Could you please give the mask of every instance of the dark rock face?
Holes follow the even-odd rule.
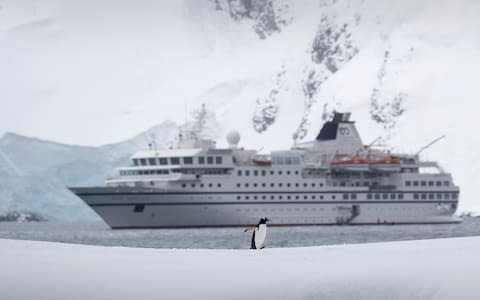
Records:
[[[256,132],[261,133],[265,131],[275,122],[279,107],[278,108],[278,103],[277,98],[284,83],[284,77],[286,72],[284,68],[276,75],[275,80],[274,87],[270,91],[266,97],[262,98],[257,98],[256,103],[256,107],[255,112],[253,118],[253,126]]]
[[[247,20],[251,20],[254,22],[253,29],[260,39],[264,39],[276,32],[280,32],[282,27],[286,26],[289,22],[288,17],[286,17],[288,6],[278,1],[266,0],[215,0],[215,9],[221,11],[227,11],[231,18],[237,21]]]
[[[397,119],[405,112],[405,103],[408,97],[408,94],[400,90],[389,91],[385,91],[384,86],[386,79],[387,81],[388,70],[392,63],[391,52],[387,49],[384,53],[384,58],[377,74],[377,81],[376,85],[373,89],[370,98],[370,107],[369,112],[372,119],[386,130],[386,135],[383,140],[390,139],[391,132],[395,127]],[[406,57],[400,58],[400,61],[408,61],[413,49],[410,49]]]
[[[340,26],[336,25],[333,21],[326,17],[322,17],[319,27],[312,46],[311,59],[317,64],[323,64],[331,73],[335,73],[341,67],[358,53],[358,49],[352,44],[351,35],[348,31],[348,25],[344,24]]]
[[[348,24],[336,25],[335,19],[324,16],[320,19],[320,24],[312,44],[310,53],[311,61],[313,62],[312,66],[307,67],[305,71],[305,77],[302,81],[303,92],[305,96],[304,109],[304,113],[297,129],[292,136],[295,142],[302,140],[308,133],[309,118],[311,109],[316,100],[315,96],[320,89],[322,84],[347,63],[358,53],[358,49],[354,44],[348,29]]]

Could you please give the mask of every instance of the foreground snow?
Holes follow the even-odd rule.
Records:
[[[244,299],[250,298],[259,299],[477,299],[480,289],[476,272],[480,267],[478,256],[480,249],[480,237],[444,239],[368,244],[297,248],[266,249],[262,251],[238,250],[201,250],[151,249],[89,246],[30,241],[0,240],[0,290],[2,299]]]

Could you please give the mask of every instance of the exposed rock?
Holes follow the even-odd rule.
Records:
[[[234,20],[238,21],[249,20],[253,21],[253,29],[260,39],[264,39],[276,32],[280,32],[282,28],[290,23],[291,19],[288,15],[288,5],[282,1],[262,0],[215,0],[215,10],[226,11]]]
[[[253,127],[259,134],[265,131],[275,122],[278,111],[278,103],[277,98],[283,85],[286,71],[283,66],[282,69],[275,77],[274,86],[269,92],[267,96],[263,98],[257,98],[256,103],[256,107],[255,112],[253,118]]]

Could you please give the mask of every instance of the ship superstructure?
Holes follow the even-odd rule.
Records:
[[[130,166],[118,168],[118,176],[107,179],[105,187],[82,187],[70,188],[104,219],[111,228],[145,228],[186,227],[241,226],[254,224],[263,216],[268,215],[274,225],[386,224],[453,223],[461,220],[453,215],[458,205],[459,189],[453,182],[451,175],[447,173],[435,162],[421,161],[418,154],[395,154],[364,145],[349,114],[335,113],[333,119],[325,123],[314,141],[297,145],[286,151],[274,151],[267,155],[238,147],[239,134],[233,131],[226,137],[231,147],[223,149],[216,148],[214,141],[200,138],[194,132],[180,134],[177,148],[166,150],[149,149],[137,152],[132,157]]]

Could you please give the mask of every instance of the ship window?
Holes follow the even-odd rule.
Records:
[[[357,196],[356,198],[356,194],[351,194],[350,196],[352,200],[356,200]]]
[[[304,187],[307,187],[307,183],[304,183]]]
[[[444,186],[449,186],[449,181],[444,181]]]
[[[245,170],[245,176],[249,176],[250,175],[250,171],[249,170]]]
[[[241,198],[241,196],[237,196],[237,200],[240,200]]]
[[[282,171],[278,171],[278,175],[282,175]]]
[[[213,156],[208,156],[207,159],[207,164],[213,164],[214,159]]]
[[[419,182],[417,181],[413,181],[413,186],[419,186]]]
[[[304,195],[304,199],[307,200],[308,198],[308,196],[306,195]]]
[[[140,164],[143,166],[147,165],[146,164],[146,159],[142,158],[140,160]]]
[[[417,200],[419,199],[419,195],[415,193],[414,195],[414,199]]]
[[[203,188],[204,186],[204,184],[200,184],[200,187]]]
[[[287,173],[285,174],[290,175],[291,172],[289,170],[285,172]]]
[[[139,204],[135,205],[133,210],[135,213],[139,213],[144,211],[145,205],[143,204]]]
[[[178,157],[171,157],[170,160],[171,164],[176,165],[178,165],[180,162]]]
[[[270,171],[270,174],[273,175],[274,175],[274,171]]]
[[[297,171],[295,171],[295,174],[298,175],[300,173]]]
[[[388,194],[382,194],[382,199],[388,199]]]
[[[167,158],[159,158],[159,161],[160,165],[167,165],[168,163]]]
[[[262,183],[262,187],[266,187],[266,184],[264,183]]]
[[[295,187],[299,187],[299,183],[295,183]]]
[[[254,199],[255,200],[259,199],[258,198],[255,194]]]
[[[411,186],[411,181],[406,181],[406,186]]]
[[[421,194],[421,199],[426,199],[427,197],[427,195],[425,194]]]
[[[316,198],[316,196],[314,195],[312,195],[312,200],[315,200]]]
[[[249,196],[245,196],[245,199],[248,200],[249,200]]]
[[[395,200],[396,198],[396,194],[390,194],[390,198],[391,200]]]
[[[262,176],[266,176],[266,171],[264,170],[262,170],[261,173]]]
[[[264,196],[263,194],[262,199],[265,200],[266,198],[265,194]]]
[[[319,197],[322,201],[324,197],[323,196],[323,195],[320,195]]]
[[[442,194],[439,193],[435,196],[439,199],[442,199]]]
[[[185,188],[186,186],[186,184],[182,184],[182,188]]]
[[[283,197],[280,195],[279,198],[281,201]]]
[[[403,200],[404,196],[403,194],[398,194],[398,198],[399,200]]]
[[[336,198],[334,194],[332,197],[332,199],[335,199]]]
[[[279,183],[278,186],[281,187],[282,187],[282,183]]]
[[[367,195],[367,199],[372,199],[372,194],[368,193]]]
[[[346,187],[346,184],[343,180],[341,183],[340,181],[340,186],[344,187],[345,185]]]
[[[271,195],[270,199],[271,197],[272,201],[274,199],[274,195]]]
[[[320,183],[319,186],[322,187],[325,185],[322,183]]]
[[[247,183],[245,183],[245,187],[249,187],[249,184]]]
[[[212,183],[209,183],[209,186],[210,188],[214,186],[213,185]]]
[[[287,187],[290,187],[292,185],[289,183],[287,183]]]
[[[195,184],[191,184],[191,187],[194,188],[195,188]]]
[[[237,183],[237,187],[240,188],[241,184],[239,183]]]
[[[299,198],[299,196],[297,194],[295,198],[296,198],[297,201]]]
[[[445,195],[444,193],[444,199],[450,199],[450,194],[446,193]]]
[[[274,183],[271,183],[270,186],[273,187],[274,187]]]
[[[437,187],[441,186],[441,181],[436,181],[436,185]]]
[[[315,183],[310,184],[313,186],[311,187],[315,187]]]
[[[149,165],[156,165],[156,159],[154,158],[149,158],[148,161]]]
[[[193,157],[184,157],[183,160],[184,164],[193,164]]]
[[[238,176],[242,176],[242,171],[240,170],[238,170],[237,173]]]
[[[434,182],[433,181],[429,181],[428,184],[428,186],[433,186],[434,184]]]
[[[421,186],[426,186],[426,181],[421,181]]]
[[[349,195],[347,194],[343,194],[343,198],[344,200],[348,200],[349,199]]]
[[[434,199],[434,194],[429,194],[429,199]]]
[[[133,159],[134,166],[138,166],[139,164],[138,159]]]
[[[205,164],[205,157],[201,156],[199,157],[198,158],[198,163],[201,164]]]
[[[452,199],[457,199],[458,195],[457,193],[452,193]]]
[[[374,198],[378,200],[379,198],[380,200],[380,194],[376,194],[375,193]]]
[[[216,156],[215,159],[215,163],[218,164],[222,164],[222,157],[220,156]]]
[[[254,170],[253,173],[254,176],[258,176],[258,170]]]
[[[257,187],[257,183],[254,183],[253,186],[256,187]]]

